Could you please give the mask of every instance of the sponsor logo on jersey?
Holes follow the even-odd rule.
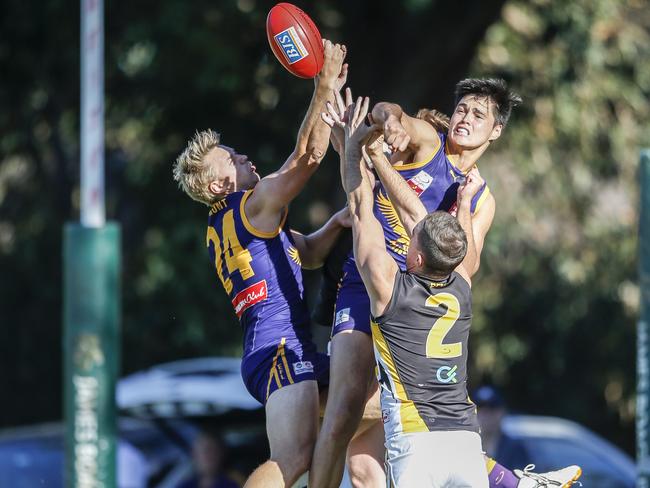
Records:
[[[423,170],[422,170],[407,181],[409,185],[416,193],[419,196],[430,186],[433,181],[433,177]]]
[[[452,382],[455,383],[457,382],[456,375],[456,371],[459,366],[455,365],[453,367],[445,366],[440,367],[436,372],[436,376],[439,382],[447,384]]]
[[[309,54],[293,26],[289,28],[275,35],[274,38],[277,44],[282,50],[289,64],[293,64],[307,57]]]
[[[250,307],[266,299],[267,297],[267,289],[266,280],[262,280],[246,288],[238,293],[232,300],[233,305],[238,318]]]
[[[385,424],[389,422],[389,411],[387,410],[382,410],[382,420],[384,424]]]
[[[295,375],[299,375],[307,373],[313,373],[314,370],[313,365],[310,361],[301,361],[293,363],[293,367]]]
[[[335,320],[335,326],[348,321],[350,320],[350,308],[345,308],[340,310],[336,313]]]

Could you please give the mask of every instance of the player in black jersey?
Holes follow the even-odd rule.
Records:
[[[472,198],[480,188],[479,180],[468,177],[459,197],[458,220],[445,212],[428,213],[416,198],[421,218],[409,231],[412,236],[407,256],[407,270],[402,273],[385,247],[382,228],[373,212],[373,191],[360,148],[373,129],[364,124],[368,109],[368,99],[349,106],[346,128],[346,144],[342,167],[343,184],[347,194],[352,218],[355,260],[371,300],[372,332],[381,389],[381,401],[387,450],[387,474],[394,487],[422,487],[453,486],[479,488],[488,486],[487,471],[483,459],[475,407],[468,397],[466,383],[467,344],[471,322],[471,301],[470,278],[465,268],[473,263],[463,263],[467,249],[466,233],[471,233],[470,207]]]

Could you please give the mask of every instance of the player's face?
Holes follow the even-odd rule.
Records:
[[[255,172],[255,167],[246,155],[238,154],[234,149],[227,146],[220,145],[212,149],[206,157],[207,162],[212,165],[216,175],[216,181],[210,185],[212,190],[215,194],[227,194],[235,191],[252,189],[261,177]]]
[[[234,149],[224,146],[222,146],[230,152],[230,160],[235,169],[237,186],[236,191],[252,189],[260,179],[260,175],[256,172],[256,168],[246,155],[237,153]]]
[[[494,103],[488,98],[470,94],[463,97],[457,105],[451,118],[448,136],[453,145],[466,150],[470,150],[478,148],[482,146],[488,142],[498,138],[501,132],[502,126],[496,123],[494,115]]]

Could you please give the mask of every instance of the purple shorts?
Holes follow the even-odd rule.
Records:
[[[332,331],[332,337],[342,331],[353,330],[363,332],[371,336],[370,319],[370,300],[368,294],[361,278],[357,271],[344,274],[337,295],[334,320]]]
[[[273,392],[283,387],[304,381],[313,380],[318,382],[319,387],[327,386],[329,382],[329,357],[317,351],[315,345],[309,340],[300,340],[295,337],[284,337],[277,343],[263,347],[246,355],[242,360],[241,367],[241,372],[246,388],[252,396],[264,405]]]

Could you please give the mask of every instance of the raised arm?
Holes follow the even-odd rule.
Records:
[[[400,219],[408,236],[410,237],[416,225],[425,217],[428,212],[414,191],[410,188],[406,182],[394,169],[384,154],[381,139],[378,140],[366,146],[366,150],[372,162],[374,168],[388,194],[388,196]]]
[[[471,206],[473,198],[480,190],[484,186],[485,182],[476,168],[474,168],[468,174],[464,184],[459,187],[457,199],[457,218],[467,237],[467,253],[462,265],[468,274],[470,278],[477,272],[480,266],[480,257],[486,235],[492,223],[495,212],[495,202],[492,195],[488,195],[484,203],[472,217],[471,212]]]
[[[257,184],[253,193],[246,203],[246,214],[253,225],[263,231],[274,230],[280,220],[283,209],[299,193],[318,167],[324,156],[329,145],[330,127],[320,120],[320,114],[324,108],[326,101],[333,99],[333,90],[338,90],[344,84],[347,73],[347,65],[342,65],[346,52],[344,47],[324,40],[324,64],[320,74],[316,79],[314,92],[307,112],[299,130],[294,150],[282,167],[264,178]]]
[[[348,208],[346,207],[333,215],[320,229],[308,235],[304,235],[297,231],[291,230],[294,241],[299,252],[302,268],[307,269],[316,269],[322,266],[330,251],[337,240],[342,230],[351,226]]]
[[[371,117],[374,124],[381,126],[383,130],[385,141],[393,151],[404,151],[408,148],[412,149],[417,159],[428,156],[434,149],[440,145],[440,139],[437,132],[432,125],[425,121],[405,114],[399,105],[381,101],[374,106]]]
[[[360,99],[349,108],[349,120],[346,126],[345,151],[342,163],[342,181],[348,198],[353,234],[353,246],[356,263],[371,300],[371,311],[374,316],[382,315],[390,301],[392,295],[395,276],[398,271],[396,263],[386,250],[383,230],[373,213],[374,194],[368,178],[365,164],[362,160],[362,152],[361,147],[370,130],[364,123],[368,107],[368,98],[362,104]]]

